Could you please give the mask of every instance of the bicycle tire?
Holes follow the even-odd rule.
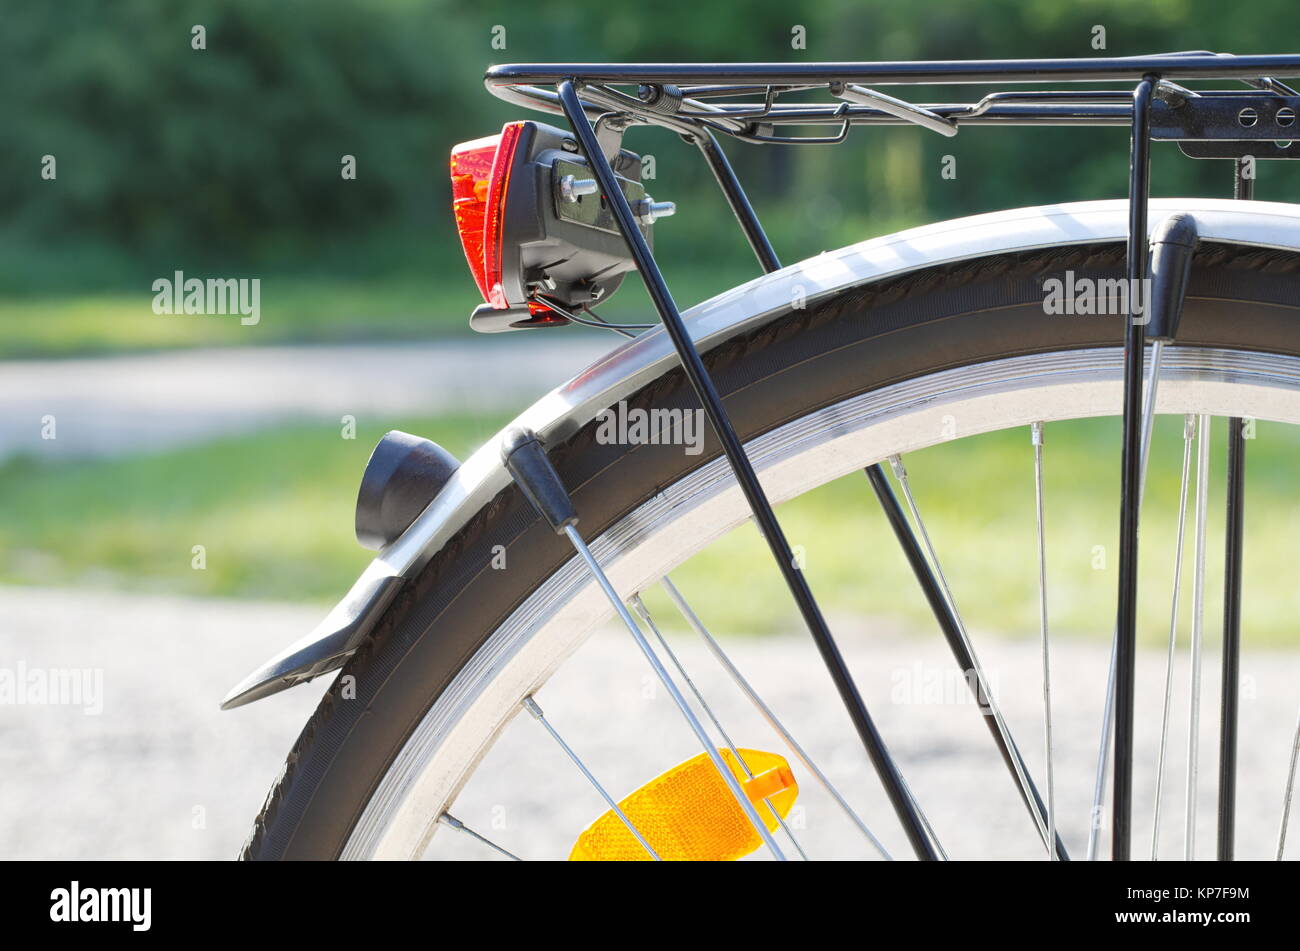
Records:
[[[295,744],[240,856],[246,859],[336,859],[380,781],[423,716],[509,613],[573,555],[566,542],[543,525],[513,486],[496,495],[405,587],[328,691]],[[1110,243],[1001,254],[921,270],[844,291],[805,309],[792,308],[759,328],[703,354],[738,434],[746,441],[827,405],[880,387],[952,368],[1029,354],[1115,346],[1122,343],[1124,319],[1116,317],[1045,317],[1042,280],[1070,270],[1079,278],[1114,279],[1124,276],[1124,246]],[[1181,347],[1219,348],[1291,356],[1300,355],[1300,253],[1227,244],[1203,244],[1196,257],[1177,344]],[[578,506],[584,535],[597,535],[659,491],[720,455],[720,448],[710,433],[699,456],[686,455],[674,446],[600,444],[592,422],[547,451]],[[671,368],[628,399],[628,406],[692,408],[698,404],[680,368]],[[516,568],[494,572],[489,565],[496,545],[505,545]],[[344,677],[358,699],[343,699]]]

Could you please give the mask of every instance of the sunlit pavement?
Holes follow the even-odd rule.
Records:
[[[102,712],[88,714],[79,706],[0,704],[0,858],[230,858],[238,852],[260,803],[325,684],[309,684],[235,711],[219,712],[218,699],[248,668],[312,627],[325,612],[317,607],[58,590],[0,588],[0,668],[102,670]],[[1033,827],[961,683],[939,638],[927,631],[905,638],[892,625],[840,622],[835,625],[880,728],[952,857],[1035,855]],[[696,751],[695,743],[623,631],[612,627],[598,633],[537,697],[550,718],[610,789],[621,795]],[[528,858],[563,857],[578,830],[602,811],[601,803],[536,722],[518,716],[455,805],[460,818]],[[811,646],[793,634],[764,640],[727,640],[733,657],[894,854],[908,853]],[[1243,857],[1272,857],[1300,681],[1300,656],[1244,654],[1238,834]],[[1106,646],[1063,640],[1053,648],[1057,807],[1063,836],[1073,855],[1084,851]],[[1039,786],[1044,785],[1040,660],[1035,641],[979,638],[976,644]],[[1139,659],[1135,856],[1149,855],[1154,769],[1164,670],[1163,654],[1147,651]],[[703,650],[684,633],[671,640],[739,745],[784,752]],[[796,763],[802,790],[793,822],[802,845],[814,856],[870,857],[871,851]],[[1181,854],[1187,696],[1185,656],[1177,666],[1161,855]],[[1212,855],[1217,749],[1217,644],[1206,649],[1201,756],[1200,857]],[[434,838],[430,858],[489,858],[492,854],[466,837],[443,832]]]

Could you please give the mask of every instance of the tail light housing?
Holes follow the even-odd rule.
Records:
[[[508,122],[497,135],[462,143],[452,148],[450,161],[453,213],[465,257],[484,302],[471,316],[471,327],[489,332],[566,324],[568,320],[551,308],[575,310],[610,297],[634,265],[605,198],[594,185],[594,175],[571,134],[533,121]],[[621,190],[635,209],[652,206],[640,181],[640,157],[621,149],[610,160]],[[638,217],[645,238],[651,239],[653,213]]]
[[[495,309],[507,309],[502,282],[501,250],[505,202],[523,123],[515,122],[505,124],[500,134],[460,144],[453,148],[451,155],[451,174],[454,214],[461,242],[472,274],[485,301]]]

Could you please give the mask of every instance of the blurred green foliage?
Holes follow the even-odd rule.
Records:
[[[505,61],[770,60],[786,61],[1123,55],[1183,49],[1282,52],[1295,0],[1254,0],[1248,14],[1214,0],[1103,0],[1066,4],[1053,0],[912,1],[826,0],[801,5],[765,0],[700,5],[686,0],[620,6],[583,0],[498,0],[470,5],[444,0],[172,0],[63,0],[9,10],[0,33],[0,83],[5,102],[0,142],[0,295],[142,287],[159,272],[287,274],[333,280],[419,274],[452,281],[468,305],[473,296],[451,223],[445,161],[452,143],[490,132],[519,111],[490,97],[480,82],[485,66]],[[1126,159],[1125,130],[969,129],[949,140],[914,129],[857,129],[842,147],[728,147],[785,260],[791,260],[904,224],[1022,204],[1124,195]],[[739,267],[748,255],[694,151],[659,129],[630,134],[628,146],[657,156],[656,196],[679,201],[680,213],[660,227],[659,249],[668,267]],[[1169,146],[1156,149],[1155,193],[1226,193],[1228,172],[1221,164],[1184,161]],[[933,87],[905,91],[911,99],[969,99],[977,90]],[[1284,173],[1268,168],[1259,197],[1285,197]],[[357,156],[357,180],[340,177],[343,155]],[[956,181],[939,176],[943,155],[957,158]],[[45,154],[57,158],[57,180],[39,176]],[[806,49],[791,49],[793,26],[806,28]],[[206,29],[206,49],[190,47],[195,24]],[[1091,46],[1095,25],[1106,27],[1106,50]],[[504,27],[505,50],[492,48],[493,27]]]

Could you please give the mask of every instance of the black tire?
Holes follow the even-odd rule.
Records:
[[[341,700],[336,681],[296,742],[241,855],[249,859],[337,859],[373,791],[413,730],[452,678],[518,605],[572,555],[567,542],[544,527],[513,486],[492,499],[408,585],[343,671],[355,678],[356,700]],[[1124,320],[1116,317],[1046,317],[1041,280],[1072,270],[1078,277],[1121,278],[1125,251],[1121,245],[1095,245],[997,256],[913,273],[846,292],[817,306],[788,312],[760,329],[710,350],[704,357],[739,435],[747,440],[807,413],[875,388],[948,368],[1027,354],[1121,344]],[[1182,345],[1300,355],[1300,253],[1203,244],[1197,255],[1178,341]],[[599,445],[591,424],[548,451],[581,513],[584,535],[598,534],[653,495],[720,453],[710,437],[702,454],[688,457],[678,447]],[[680,369],[672,369],[628,399],[630,406],[698,406]],[[510,571],[487,570],[494,545],[506,545]]]

